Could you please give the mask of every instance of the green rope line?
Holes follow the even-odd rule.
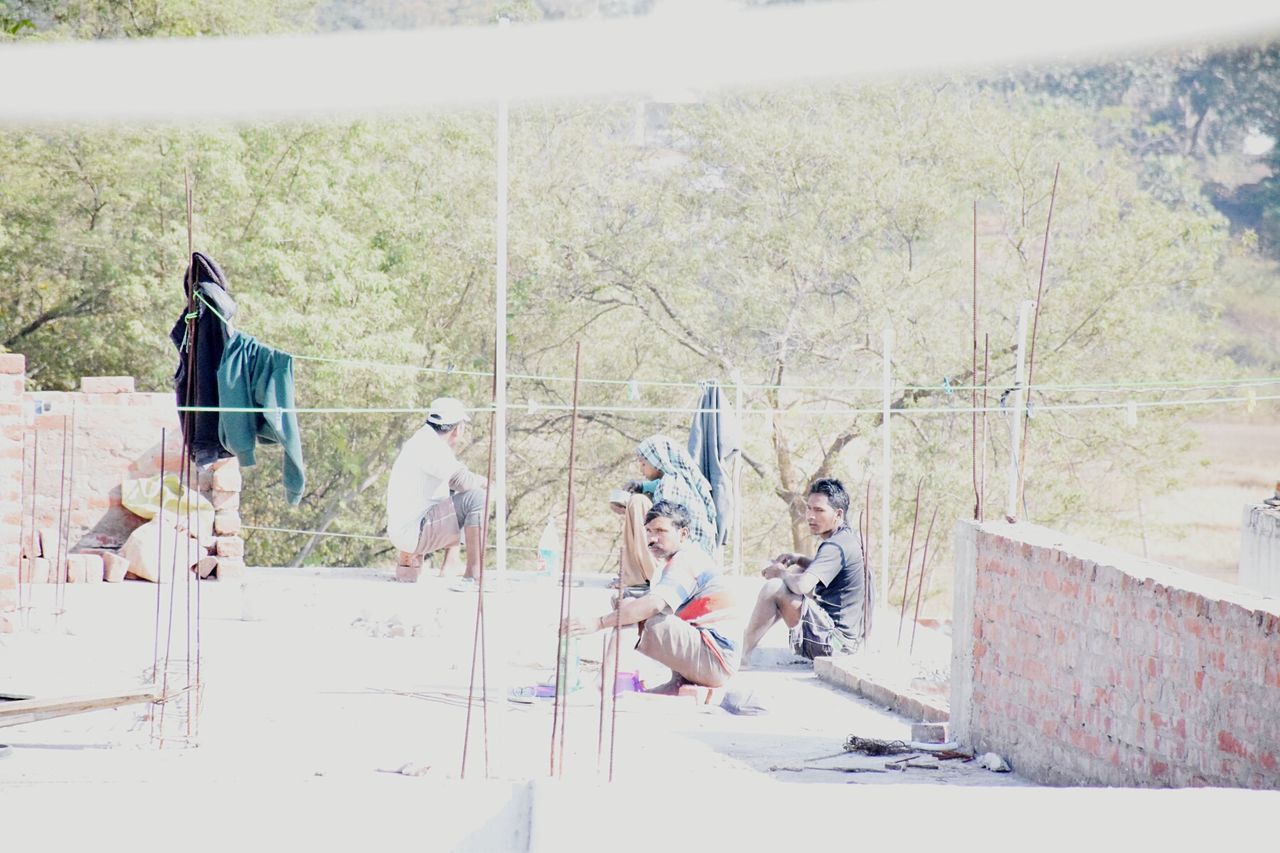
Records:
[[[1280,400],[1280,394],[1237,397],[1211,397],[1200,399],[1044,404],[1028,407],[1035,413],[1043,412],[1137,408],[1170,408],[1184,406],[1237,403],[1255,404],[1259,402]],[[294,407],[290,408],[191,406],[180,406],[175,409],[180,412],[228,412],[274,414],[281,413],[330,414],[424,414],[429,410],[424,408],[336,407]],[[741,414],[827,416],[874,415],[882,413],[882,407],[869,408],[805,409],[745,408]],[[578,405],[578,412],[641,414],[699,414],[730,411],[724,409],[592,406]],[[891,407],[890,411],[899,414],[923,415],[934,414],[1008,413],[1011,409],[997,405],[984,407]],[[533,406],[517,404],[507,406],[508,410],[536,412],[541,411],[570,411],[573,407],[566,404],[539,405]],[[495,411],[490,407],[466,409],[467,411],[484,413]]]

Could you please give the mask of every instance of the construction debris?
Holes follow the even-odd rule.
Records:
[[[873,756],[897,755],[915,751],[906,742],[899,740],[888,741],[871,738],[863,738],[856,735],[849,735],[844,744],[844,750],[848,752],[858,752]]]
[[[153,702],[159,700],[159,694],[154,684],[126,691],[47,698],[32,698],[0,702],[0,727],[22,725],[42,720],[139,703]]]

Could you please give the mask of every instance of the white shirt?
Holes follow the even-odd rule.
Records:
[[[465,466],[457,459],[448,443],[430,425],[424,425],[402,447],[391,471],[386,497],[388,538],[397,549],[413,553],[419,541],[421,523],[428,511],[438,503],[450,498],[449,480]]]

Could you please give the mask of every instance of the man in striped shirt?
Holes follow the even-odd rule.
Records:
[[[690,512],[681,505],[660,500],[644,516],[648,548],[662,568],[659,572],[660,579],[644,597],[616,601],[614,611],[593,619],[567,618],[564,628],[572,636],[579,636],[614,627],[643,623],[636,650],[672,669],[672,680],[648,692],[674,693],[685,683],[718,688],[726,683],[738,669],[739,652],[733,620],[737,616],[732,594],[710,556],[690,539]]]

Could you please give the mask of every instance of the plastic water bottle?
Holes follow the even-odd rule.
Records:
[[[579,639],[566,637],[561,639],[560,648],[560,654],[565,662],[560,683],[560,695],[562,696],[581,688],[580,678],[581,664],[579,654]]]
[[[549,517],[539,540],[538,547],[538,553],[541,566],[541,571],[545,574],[552,574],[560,569],[560,556],[559,551],[560,539],[556,527],[554,517]]]

